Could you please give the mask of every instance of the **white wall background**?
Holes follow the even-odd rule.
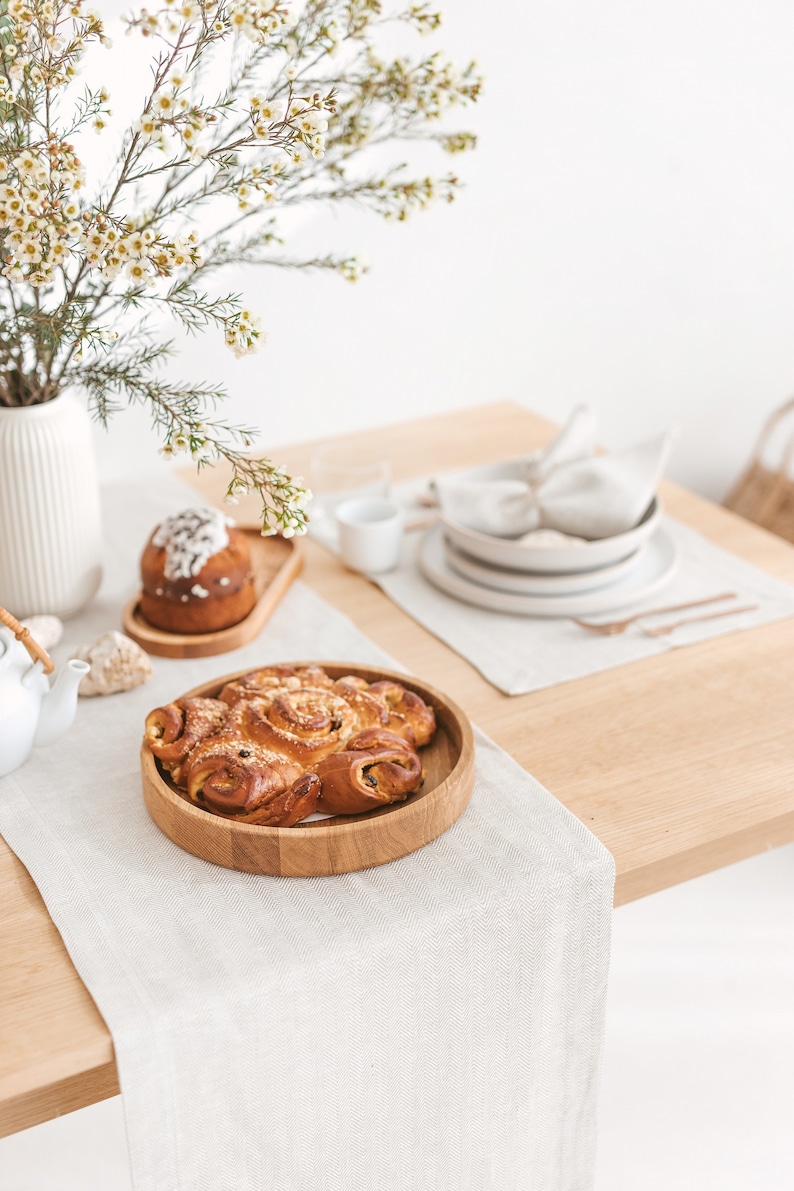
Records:
[[[683,428],[670,473],[697,489],[719,497],[745,461],[766,412],[794,392],[794,7],[785,0],[605,0],[599,3],[448,0],[445,29],[433,40],[460,60],[475,55],[486,75],[486,95],[464,121],[481,135],[477,152],[449,160],[468,184],[460,199],[395,227],[359,211],[313,214],[289,246],[360,251],[373,267],[358,287],[333,277],[262,270],[231,280],[243,286],[271,336],[259,356],[237,362],[211,334],[192,343],[183,371],[225,379],[233,396],[232,418],[261,426],[266,447],[500,398],[514,398],[558,420],[583,397],[600,409],[603,442],[614,447],[678,420]],[[106,475],[152,467],[156,444],[141,413],[119,416],[102,451]],[[118,38],[111,61],[121,63],[130,43]]]

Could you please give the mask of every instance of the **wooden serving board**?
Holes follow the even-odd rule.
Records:
[[[127,603],[122,614],[123,631],[150,654],[167,657],[186,658],[206,657],[230,651],[244,645],[258,634],[303,566],[303,548],[300,538],[285,539],[279,536],[265,537],[256,529],[242,529],[249,543],[257,602],[248,616],[236,624],[225,629],[202,634],[181,634],[164,631],[149,624],[140,613],[140,592]]]
[[[318,663],[296,662],[289,665],[320,664],[333,679],[353,674],[371,682],[391,678],[421,696],[434,709],[438,728],[431,743],[419,751],[426,775],[422,788],[405,801],[361,814],[316,820],[285,828],[239,823],[213,815],[194,804],[170,782],[144,741],[141,751],[143,797],[151,817],[161,830],[183,849],[213,863],[241,871],[276,876],[323,876],[359,870],[387,863],[415,851],[447,830],[465,810],[474,787],[474,744],[471,726],[465,714],[447,696],[425,684],[399,673],[354,664],[322,662]],[[198,687],[180,697],[216,697],[224,684],[239,677],[243,670]]]

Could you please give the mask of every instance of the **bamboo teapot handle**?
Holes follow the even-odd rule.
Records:
[[[42,662],[45,673],[50,674],[54,669],[54,664],[48,654],[34,638],[27,627],[23,627],[13,615],[0,605],[0,621],[8,627],[14,634],[17,640],[21,641],[33,660]]]

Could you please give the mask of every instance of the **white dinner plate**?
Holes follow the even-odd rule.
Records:
[[[498,591],[524,595],[545,596],[571,594],[596,590],[612,584],[638,566],[641,562],[647,549],[647,544],[642,544],[637,551],[620,561],[593,571],[553,574],[532,574],[490,566],[469,557],[445,538],[444,545],[446,557],[450,567],[459,575],[481,586]]]
[[[642,600],[659,590],[671,580],[679,563],[678,551],[674,542],[664,529],[659,530],[648,543],[643,557],[638,566],[609,586],[593,591],[556,595],[523,595],[497,591],[481,586],[458,574],[452,569],[446,557],[443,528],[439,525],[428,532],[419,547],[418,560],[421,572],[432,584],[453,597],[486,610],[545,618],[589,615],[618,610]]]

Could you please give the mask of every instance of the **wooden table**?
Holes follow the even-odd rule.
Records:
[[[495,690],[467,663],[391,603],[373,584],[350,572],[314,542],[308,543],[305,579],[330,602],[348,614],[371,639],[432,684],[449,691],[475,721],[545,785],[603,841],[617,860],[616,906],[794,839],[794,769],[792,746],[794,715],[794,619],[720,638],[524,696],[508,697]],[[26,870],[0,839],[0,1137],[119,1092],[111,1037],[81,982]],[[362,457],[390,454],[396,479],[496,460],[546,442],[554,428],[517,405],[504,403],[358,434]],[[794,548],[710,502],[667,483],[662,493],[667,510],[714,541],[794,584]],[[293,472],[307,474],[312,445],[277,452]],[[197,483],[208,500],[220,501],[225,483],[220,475],[205,470]],[[256,509],[240,505],[240,520]]]

